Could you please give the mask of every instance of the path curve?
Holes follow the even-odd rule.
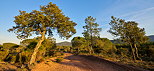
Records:
[[[62,62],[58,63],[55,62],[56,56],[55,58],[51,58],[47,60],[36,65],[32,71],[145,71],[143,70],[138,68],[134,68],[126,65],[119,64],[114,62],[108,61],[98,57],[93,56],[79,55],[76,56],[69,53],[65,53],[64,57],[63,55],[64,59]]]

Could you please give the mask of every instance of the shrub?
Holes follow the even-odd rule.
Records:
[[[127,57],[129,55],[129,51],[128,48],[124,48],[122,47],[117,49],[117,54],[121,56],[122,57]]]
[[[63,55],[64,54],[60,52],[56,52],[52,55],[55,57]]]
[[[8,49],[17,48],[19,45],[12,43],[3,43],[3,47],[4,49]]]
[[[2,44],[1,46],[0,44],[0,51],[3,47]]]
[[[9,53],[9,51],[7,50],[1,50],[0,53],[0,60],[2,61],[6,58]]]
[[[58,63],[62,61],[64,59],[62,57],[58,57],[56,60],[57,63],[58,61]]]
[[[149,50],[149,56],[152,61],[154,61],[154,45],[150,47]]]
[[[93,41],[94,43],[94,47],[93,47],[96,53],[100,53],[111,54],[115,53],[117,50],[115,46],[109,39],[105,38],[101,38],[97,39]]]
[[[149,43],[141,44],[141,46],[139,48],[139,53],[143,60],[148,61],[154,61],[154,42],[147,42]]]
[[[17,68],[17,71],[30,71],[28,69],[24,68]]]

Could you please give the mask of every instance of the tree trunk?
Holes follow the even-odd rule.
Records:
[[[91,42],[90,46],[91,54],[94,54],[93,45],[93,37],[91,35]]]
[[[136,58],[134,51],[132,44],[130,45],[131,47],[133,58],[133,59],[135,62]]]
[[[138,50],[136,44],[134,44],[135,52],[137,59],[141,60],[141,59],[138,54]]]
[[[30,64],[29,62],[30,65],[35,62],[37,51],[38,53],[38,50],[45,38],[45,31],[43,31],[41,35],[41,38],[38,42],[35,48],[34,49],[33,53],[30,60]]]
[[[78,49],[78,54],[80,51],[79,50],[79,46],[77,49]]]
[[[92,45],[91,48],[91,54],[94,54],[94,51]]]
[[[90,31],[90,54],[94,54],[93,45],[93,34],[91,29]]]

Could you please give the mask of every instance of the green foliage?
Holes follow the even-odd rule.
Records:
[[[115,46],[109,39],[105,38],[100,38],[98,39],[93,41],[94,43],[94,49],[96,53],[101,53],[110,54],[115,53],[117,49],[116,48]]]
[[[3,43],[3,48],[6,49],[13,49],[17,47],[18,47],[18,45],[13,43]]]
[[[30,49],[33,49],[36,45],[38,41],[38,39],[36,38],[32,39],[27,39],[20,42],[21,45],[26,47]]]
[[[0,51],[3,47],[2,44],[1,46],[0,44]]]
[[[89,47],[85,39],[86,38],[80,37],[74,37],[71,41],[74,52],[79,53],[81,52],[85,53],[83,52],[88,52]],[[77,51],[78,52],[76,52],[76,51]]]
[[[27,11],[20,11],[19,10],[20,14],[21,15],[15,16],[15,20],[14,21],[16,25],[17,26],[12,26],[14,27],[8,30],[9,31],[14,31],[14,33],[18,35],[16,36],[20,39],[24,39],[30,36],[35,33],[37,35],[41,34],[41,36],[43,32],[45,32],[50,36],[54,35],[53,34],[52,30],[57,30],[57,34],[58,33],[60,37],[64,37],[68,38],[72,35],[76,33],[76,29],[75,31],[74,26],[77,26],[75,25],[77,24],[72,21],[70,21],[70,18],[65,16],[66,15],[63,15],[62,11],[58,8],[59,7],[55,5],[57,4],[52,4],[52,2],[48,3],[50,4],[44,6],[40,6],[40,11],[34,10],[32,12],[28,13],[25,12]]]
[[[126,21],[122,19],[119,19],[118,17],[118,19],[112,16],[111,18],[112,18],[111,22],[108,24],[112,26],[111,27],[109,31],[111,34],[117,37],[119,37],[120,40],[128,44],[138,44],[146,42],[148,39],[148,38],[149,37],[145,36],[145,32],[144,28],[140,28],[138,27],[138,23],[137,23],[133,21],[124,22]]]
[[[100,54],[111,54],[115,53],[117,49],[116,48],[114,44],[108,39],[106,38],[100,38],[93,40],[93,48],[95,53]],[[75,37],[71,40],[72,44],[72,45],[74,52],[81,53],[85,53],[89,52],[89,45],[87,43],[85,38],[81,37]]]
[[[93,16],[88,16],[85,20],[86,25],[84,27],[83,25],[84,31],[83,33],[82,33],[85,38],[86,42],[89,47],[88,49],[89,49],[90,54],[93,53],[94,53],[93,46],[93,40],[96,40],[94,39],[100,37],[99,31],[100,33],[101,29],[102,28],[98,28],[99,26],[100,25],[95,22],[96,20],[96,18],[91,17]]]
[[[57,63],[61,62],[63,59],[62,57],[58,57],[56,60]]]
[[[122,47],[117,49],[117,54],[122,57],[126,57],[127,58],[128,57],[130,53],[129,54],[129,49],[128,48],[124,48]]]
[[[45,35],[52,36],[53,36],[53,31],[55,31],[56,29],[56,31],[59,35],[61,38],[65,38],[67,39],[71,37],[72,35],[76,33],[76,31],[74,27],[75,25],[76,27],[76,23],[70,20],[70,18],[64,15],[60,9],[55,5],[57,4],[52,4],[52,2],[48,3],[50,4],[44,6],[40,6],[40,10],[39,11],[35,10],[31,11],[33,12],[28,13],[25,11],[19,11],[20,13],[19,15],[15,16],[15,20],[14,21],[16,25],[12,28],[8,30],[9,32],[12,31],[17,35],[17,38],[21,39],[25,39],[33,35],[33,34],[40,35],[41,35],[41,37],[38,42],[35,48],[31,57],[30,64],[34,63],[36,59],[36,55],[37,55],[39,49],[40,49],[41,45],[45,38]],[[42,55],[46,54],[42,51],[38,53]],[[34,45],[35,47],[35,43],[33,43]],[[42,49],[45,50],[45,48]]]
[[[56,49],[57,51],[62,52],[71,52],[72,47],[70,46],[57,46]]]
[[[92,39],[92,37],[99,37],[100,34],[99,33],[101,30],[101,28],[98,28],[99,26],[100,25],[95,22],[96,20],[96,18],[91,17],[93,16],[88,16],[85,20],[86,25],[82,27],[84,28],[83,36],[86,38],[84,39]]]
[[[145,32],[144,28],[140,28],[138,27],[138,23],[137,23],[134,21],[130,21],[126,22],[125,20],[121,19],[118,18],[118,19],[112,16],[111,18],[112,18],[111,22],[108,24],[112,26],[111,27],[109,31],[107,32],[109,32],[113,35],[117,37],[119,37],[117,38],[126,44],[130,45],[132,52],[133,59],[135,60],[137,59],[135,58],[140,59],[139,55],[138,54],[138,50],[137,46],[141,44],[142,43],[143,43],[147,42],[148,38],[149,37],[145,36]]]
[[[153,62],[154,60],[153,56],[154,58],[154,45],[150,47],[149,48],[148,52],[149,50],[149,55],[152,59],[153,57]]]
[[[24,68],[17,68],[17,71],[30,71],[28,69]]]
[[[9,53],[9,51],[7,50],[0,50],[0,61],[2,61],[6,58]]]
[[[52,56],[55,57],[63,55],[63,53],[59,52],[55,51],[57,52],[54,52]]]
[[[140,54],[143,60],[148,61],[154,61],[154,42],[147,42],[149,43],[141,44],[139,48],[140,50],[139,49],[139,54]]]
[[[6,43],[2,44],[5,46],[1,48],[0,53],[0,59],[1,61],[5,60],[6,61],[14,64],[15,63],[22,64],[26,64],[30,61],[32,53],[33,53],[33,50],[36,45],[38,41],[39,37],[33,39],[29,39],[23,40],[21,43],[22,45],[23,46],[19,45],[12,43]],[[56,48],[55,43],[55,39],[48,37],[50,38],[45,39],[45,40],[42,44],[42,45],[39,49],[38,56],[37,54],[37,59],[35,60],[39,61],[44,58],[47,57],[54,55],[51,53],[55,52],[51,50],[54,50]],[[36,44],[31,44],[34,43]]]
[[[44,41],[39,49],[38,55],[36,56],[41,56],[39,55],[46,56],[51,56],[52,51],[50,51],[56,49],[56,42],[54,38],[48,37],[48,38],[44,40],[46,41]]]
[[[19,49],[16,49],[20,46],[19,45],[12,43],[3,43],[3,47],[1,47],[0,54],[0,60],[3,60],[1,61],[8,59],[8,55],[9,57],[11,53],[12,55],[15,51],[19,51]]]
[[[55,39],[54,39],[50,37],[48,37],[48,38],[44,40],[40,48],[39,49],[38,53],[36,57],[37,58],[36,61],[38,61],[45,57],[49,57],[49,56],[53,55],[53,51],[50,50],[54,50],[56,48],[55,43]],[[28,44],[26,50],[25,48],[25,52],[23,52],[23,58],[26,62],[29,61],[34,48],[35,47],[37,43],[40,38],[41,37],[37,37],[33,39],[27,39],[22,41],[21,43],[24,44]]]
[[[52,51],[50,51],[56,48],[55,39],[50,37],[48,37],[48,38],[44,40],[44,41],[39,49],[38,56],[37,54],[38,57],[47,56],[51,56],[52,55]],[[21,44],[22,45],[28,47],[24,50],[32,52],[37,43],[40,38],[41,37],[37,37],[33,39],[27,39],[22,41]],[[40,59],[42,58],[37,58]]]
[[[19,61],[21,64],[27,64],[29,61],[31,57],[32,53],[32,51],[22,51],[19,56],[20,56]]]

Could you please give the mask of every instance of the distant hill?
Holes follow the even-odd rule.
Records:
[[[150,40],[150,41],[154,42],[154,35],[149,35],[151,36],[148,36]]]
[[[56,43],[57,46],[72,46],[71,42],[63,41],[65,42]],[[151,42],[154,42],[154,35],[149,35],[151,36],[148,36]],[[121,43],[119,42],[114,40],[110,40],[111,42],[116,43]]]
[[[65,42],[56,43],[57,46],[72,46],[71,42],[63,41]]]
[[[154,35],[149,35],[151,36],[147,36],[149,37],[149,41],[154,42]],[[109,40],[113,43],[121,43],[119,41],[115,40]]]

